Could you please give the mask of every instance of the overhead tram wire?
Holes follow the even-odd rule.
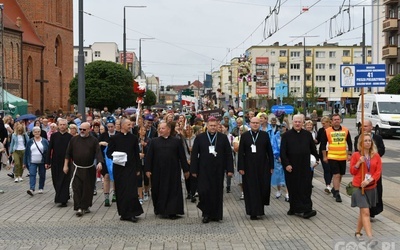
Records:
[[[215,58],[207,56],[203,54],[196,52],[192,50],[181,47],[176,45],[172,43],[158,38],[154,36],[149,35],[133,29],[129,28],[126,29],[140,34],[145,36],[152,37],[159,41],[167,44],[174,47],[190,52],[205,58],[209,59],[213,59],[220,62],[223,62],[223,60],[220,61],[215,59]],[[87,15],[91,16],[118,26],[121,27],[122,27],[120,24],[116,23],[101,17],[95,15],[91,13],[87,12],[84,11],[83,13]]]

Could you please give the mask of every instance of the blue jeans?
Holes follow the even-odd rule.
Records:
[[[32,163],[29,165],[29,169],[30,177],[29,175],[30,183],[30,189],[34,191],[35,189],[36,182],[36,178],[37,170],[39,173],[39,189],[43,189],[44,187],[46,177],[46,173],[45,164],[43,163]]]

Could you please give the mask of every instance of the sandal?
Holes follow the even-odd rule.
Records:
[[[360,232],[355,232],[355,237],[357,241],[364,241],[363,236],[362,238],[363,234]]]

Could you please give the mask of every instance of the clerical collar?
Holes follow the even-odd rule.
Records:
[[[115,135],[116,132],[114,130],[114,133],[112,133],[108,132],[109,136],[111,136]]]
[[[161,136],[165,139],[168,139],[169,136],[163,137],[165,136]]]

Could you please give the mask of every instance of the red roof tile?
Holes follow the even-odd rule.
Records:
[[[29,21],[24,14],[18,3],[14,0],[2,0],[4,7],[4,24],[6,28],[12,29],[18,31],[23,31],[22,38],[23,42],[44,47],[44,44],[36,33],[33,27]],[[18,16],[21,20],[21,29],[16,24]]]

